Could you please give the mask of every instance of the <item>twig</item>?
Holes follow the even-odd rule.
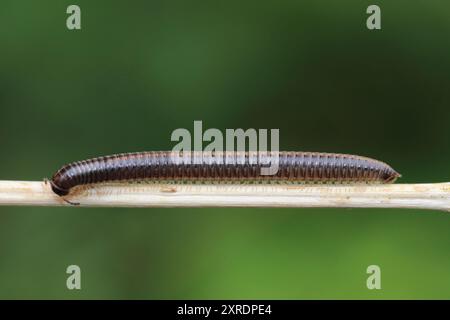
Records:
[[[430,209],[450,211],[450,183],[418,184],[363,185],[251,185],[215,184],[211,185],[197,184],[111,184],[99,185],[94,188],[89,187],[81,188],[65,198],[69,201],[88,207],[360,207],[383,208],[411,208]],[[71,205],[52,192],[49,184],[44,182],[18,181],[0,181],[0,205],[62,206]]]

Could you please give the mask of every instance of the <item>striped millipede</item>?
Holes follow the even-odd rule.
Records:
[[[392,183],[400,176],[397,172],[384,162],[361,156],[331,153],[279,151],[278,156],[278,171],[273,175],[261,175],[261,168],[268,166],[266,162],[258,160],[262,153],[254,152],[222,152],[214,153],[159,151],[151,152],[127,153],[101,157],[75,162],[65,165],[55,173],[50,181],[52,189],[57,195],[62,196],[68,195],[73,187],[84,185],[91,185],[99,183],[151,180],[149,181],[162,181],[180,182],[222,183],[230,182],[243,183],[384,183]],[[269,153],[268,157],[273,157],[273,153]]]

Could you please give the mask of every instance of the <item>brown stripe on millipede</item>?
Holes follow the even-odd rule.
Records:
[[[271,183],[387,183],[393,183],[400,175],[387,164],[370,158],[353,155],[330,153],[304,152],[279,152],[279,161],[277,174],[271,175],[261,175],[261,168],[269,166],[267,162],[258,161],[259,152],[215,152],[211,153],[191,152],[153,151],[151,152],[126,153],[95,158],[71,163],[64,166],[54,174],[50,182],[54,192],[60,196],[68,195],[70,191],[75,186],[117,181],[140,181],[145,180],[182,182],[187,181],[196,182],[227,182],[250,183],[264,182]],[[238,161],[238,156],[245,156],[243,163]],[[193,158],[200,159],[198,163],[194,163]],[[270,157],[273,153],[265,156]]]

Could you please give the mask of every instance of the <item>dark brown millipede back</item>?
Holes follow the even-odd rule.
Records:
[[[66,196],[75,186],[118,181],[138,181],[147,180],[158,181],[220,183],[228,182],[249,183],[265,182],[272,183],[393,183],[400,175],[387,164],[370,158],[353,155],[330,153],[304,152],[295,152],[283,151],[278,153],[278,171],[273,175],[261,175],[261,169],[269,166],[267,155],[264,161],[258,161],[258,152],[239,153],[235,152],[207,153],[191,152],[154,151],[150,152],[126,153],[95,158],[67,164],[55,173],[50,181],[53,191],[60,196]]]

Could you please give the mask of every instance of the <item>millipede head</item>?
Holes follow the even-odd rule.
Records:
[[[59,187],[53,180],[50,180],[51,187],[54,193],[58,195],[59,196],[64,196],[68,194],[69,194],[69,190],[64,189]]]

